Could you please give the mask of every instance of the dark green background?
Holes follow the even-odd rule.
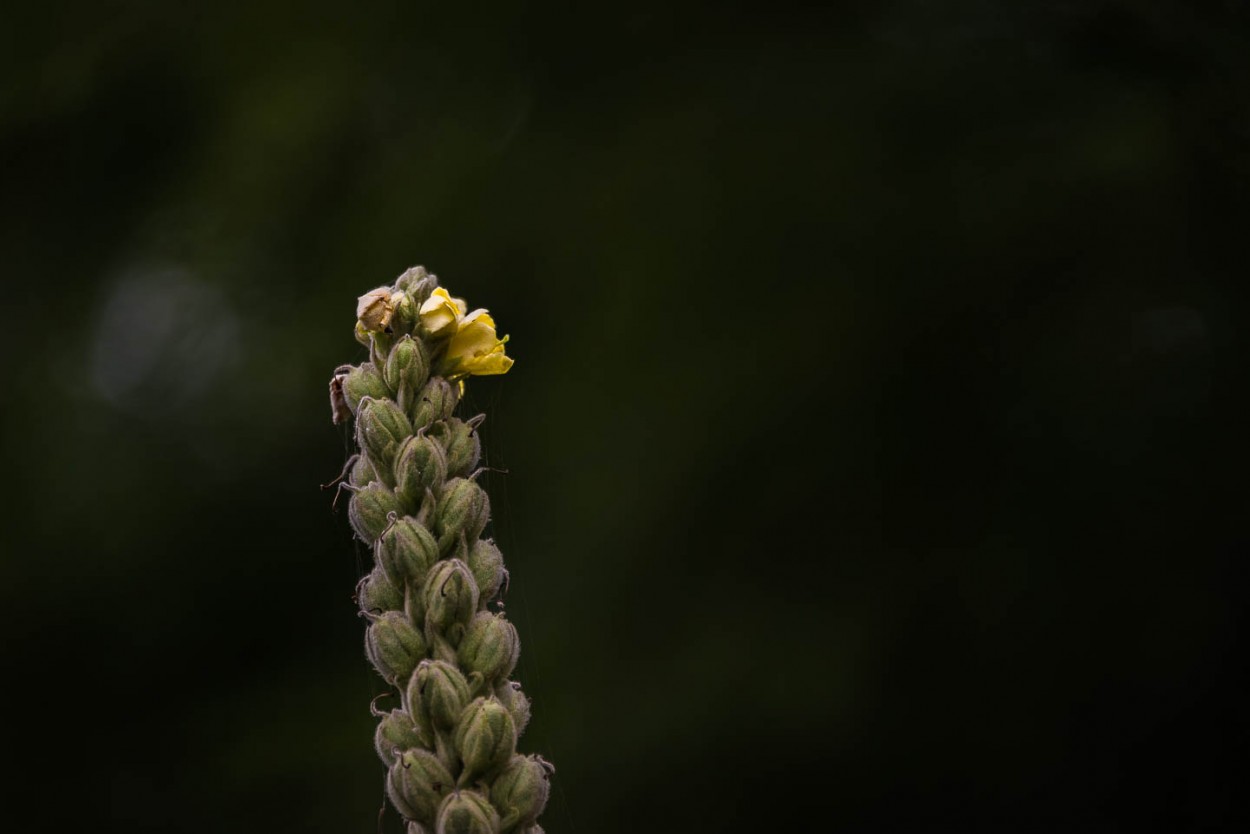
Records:
[[[334,365],[364,358],[351,336],[355,296],[419,262],[497,320],[518,363],[506,378],[473,381],[468,405],[485,412],[495,531],[513,575],[507,607],[522,636],[521,678],[536,712],[521,745],[558,765],[547,832],[910,830],[1220,830],[1240,816],[1247,756],[1242,627],[1246,602],[1246,243],[1250,222],[1250,15],[1244,2],[914,2],[743,10],[726,6],[275,3],[197,13],[173,3],[29,3],[6,11],[0,39],[0,240],[4,502],[2,587],[9,819],[31,817],[20,830],[373,832],[382,790],[367,703],[382,687],[365,662],[351,591],[368,558],[319,486],[338,473],[348,438],[330,424],[325,384]]]

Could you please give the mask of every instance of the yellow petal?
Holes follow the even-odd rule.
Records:
[[[488,353],[494,349],[499,342],[496,336],[493,322],[488,315],[467,324],[462,324],[458,331],[452,336],[447,349],[448,360],[457,361]]]
[[[431,295],[422,305],[419,311],[419,316],[422,324],[433,338],[446,336],[454,333],[463,310],[463,303],[451,298],[447,291],[441,287],[435,289]]]
[[[462,317],[460,326],[463,327],[479,321],[483,322],[492,329],[496,326],[493,319],[485,308],[479,308],[470,313]]]
[[[477,358],[468,364],[466,371],[473,375],[497,375],[506,373],[514,363],[513,359],[504,354],[501,346],[499,351]]]

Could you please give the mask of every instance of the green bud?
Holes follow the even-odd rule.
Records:
[[[357,413],[361,399],[367,397],[375,399],[383,399],[390,396],[390,391],[377,367],[370,362],[366,362],[359,366],[352,368],[346,375],[342,381],[342,390],[347,403],[353,414]]]
[[[404,442],[398,454],[395,465],[397,490],[403,500],[411,506],[416,508],[424,497],[427,489],[434,489],[443,484],[447,477],[448,465],[444,451],[439,442],[427,435],[415,435]]]
[[[457,558],[438,562],[431,571],[423,588],[423,599],[426,611],[426,625],[452,636],[453,626],[466,626],[478,608],[478,588],[467,566]],[[458,641],[459,633],[452,640]]]
[[[495,687],[495,693],[500,702],[506,707],[512,716],[516,727],[518,737],[522,734],[529,722],[531,715],[531,701],[521,690],[519,682],[507,681]]]
[[[398,290],[411,290],[414,286],[424,279],[428,277],[429,273],[423,266],[414,266],[406,270],[397,278],[394,287]]]
[[[437,278],[433,275],[423,266],[414,266],[407,270],[398,277],[395,285],[396,289],[408,292],[412,297],[415,304],[418,308],[426,301],[438,285]]]
[[[551,766],[542,758],[535,756],[513,756],[507,765],[495,779],[490,790],[491,801],[503,812],[502,830],[507,830],[534,823],[545,807],[549,796]]]
[[[475,790],[458,790],[447,796],[443,801],[437,815],[436,834],[497,834],[501,831],[499,814],[486,798]]]
[[[481,675],[485,682],[491,686],[512,672],[518,660],[520,647],[515,627],[501,615],[484,612],[475,615],[458,647],[458,658],[462,667],[467,673]]]
[[[418,306],[415,302],[414,298],[410,292],[398,292],[392,295],[394,309],[391,324],[392,332],[406,335],[412,333],[418,321]]]
[[[400,444],[413,433],[411,423],[395,402],[389,399],[378,399],[366,398],[361,400],[357,418],[357,443],[368,455],[378,475],[389,484],[394,482],[389,477],[390,469]]]
[[[429,372],[429,360],[423,343],[405,334],[393,346],[387,358],[384,370],[384,378],[388,387],[396,393],[396,400],[401,410],[406,414],[410,412],[417,393],[421,391],[426,382]]]
[[[419,748],[403,752],[388,771],[387,792],[396,808],[408,819],[428,824],[432,823],[436,811],[443,798],[454,787],[454,779],[445,767],[434,754]]]
[[[480,536],[490,516],[489,498],[484,490],[474,481],[463,478],[455,478],[447,481],[434,516],[434,530],[438,537],[440,551],[448,552],[462,534],[469,542]]]
[[[349,480],[352,485],[360,487],[366,485],[375,480],[380,480],[366,454],[362,452],[356,456],[356,460],[352,467]]]
[[[425,639],[401,611],[388,611],[371,623],[366,633],[366,653],[380,675],[389,682],[407,681],[417,666],[425,657],[427,649]]]
[[[486,773],[508,762],[515,752],[517,734],[515,724],[508,710],[496,699],[477,698],[466,707],[459,718],[453,738],[453,744],[463,764],[459,785],[468,784],[476,776]]]
[[[464,477],[472,473],[480,460],[481,452],[480,436],[476,430],[484,414],[467,422],[454,417],[435,423],[430,432],[444,447],[448,464],[447,470],[450,475]]]
[[[479,588],[479,606],[484,607],[495,598],[503,584],[506,574],[502,555],[498,548],[490,539],[477,539],[469,550],[467,557],[467,563]]]
[[[470,701],[469,686],[464,676],[453,664],[440,660],[425,660],[419,664],[409,681],[406,693],[409,708],[416,719],[438,730],[449,731],[454,728],[465,706]]]
[[[402,508],[396,495],[380,481],[373,481],[353,493],[349,506],[349,519],[358,536],[367,543],[373,544],[391,522],[388,516],[392,513],[401,514]]]
[[[375,731],[375,747],[379,756],[388,767],[395,764],[399,754],[407,750],[429,746],[422,733],[409,715],[401,710],[394,710],[383,715]]]
[[[412,517],[402,516],[383,533],[378,541],[376,552],[376,560],[392,582],[401,587],[406,583],[414,588],[420,586],[426,574],[438,557],[437,545],[431,533]]]
[[[429,380],[414,403],[412,414],[413,424],[416,428],[427,427],[436,421],[450,418],[458,400],[458,389],[441,376],[436,376]]]
[[[419,309],[432,294],[434,289],[439,285],[436,277],[430,274],[426,274],[419,279],[414,280],[410,286],[410,291],[413,296],[414,302]]]
[[[378,565],[360,581],[357,591],[357,601],[364,612],[381,612],[402,610],[404,603],[402,584],[396,584]]]

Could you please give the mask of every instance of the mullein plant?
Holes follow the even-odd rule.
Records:
[[[359,298],[355,336],[369,351],[369,361],[336,369],[329,386],[334,423],[354,421],[358,451],[345,465],[343,487],[350,491],[349,518],[357,536],[373,551],[373,567],[357,586],[356,599],[367,625],[365,653],[399,705],[387,712],[371,707],[379,721],[374,738],[377,753],[387,768],[386,793],[412,834],[542,834],[537,819],[547,802],[552,766],[539,756],[517,754],[516,744],[530,717],[530,701],[511,677],[519,656],[517,631],[504,615],[501,595],[509,578],[498,546],[483,534],[491,515],[488,495],[478,483],[482,414],[466,419],[454,415],[468,376],[503,374],[513,365],[491,317],[483,308],[469,312],[463,300],[452,297],[424,268],[405,271],[392,286],[376,288]]]

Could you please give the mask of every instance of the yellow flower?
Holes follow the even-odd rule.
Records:
[[[494,375],[506,373],[515,361],[504,354],[504,346],[509,337],[497,338],[494,319],[483,309],[479,309],[462,318],[456,331],[449,341],[442,362],[442,372],[452,378],[470,375]]]
[[[420,308],[419,317],[431,338],[439,338],[455,334],[466,309],[465,302],[461,299],[453,299],[443,287],[435,288],[432,294]]]
[[[389,324],[394,311],[394,306],[391,289],[387,287],[381,287],[370,291],[359,297],[357,311],[358,325],[367,331],[383,331]]]

